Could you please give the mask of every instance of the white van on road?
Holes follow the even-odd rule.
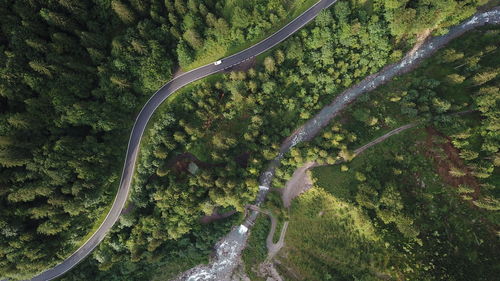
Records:
[[[217,60],[219,61],[214,62],[214,65],[220,65],[222,62],[222,60]]]

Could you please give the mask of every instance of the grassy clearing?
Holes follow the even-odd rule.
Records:
[[[253,269],[254,266],[256,266],[265,260],[267,256],[266,238],[269,232],[270,228],[270,222],[266,215],[259,215],[254,225],[251,230],[251,234],[248,241],[247,246],[244,250],[242,255],[242,259],[245,266],[246,273],[252,281],[265,280],[257,276]]]
[[[325,166],[314,168],[312,172],[313,177],[316,182],[316,186],[322,188],[340,198],[346,201],[352,201],[354,195],[353,191],[350,187],[354,180],[351,176],[352,172],[349,171],[345,172],[341,171],[341,167],[338,165],[333,166]]]
[[[416,129],[393,136],[345,164],[350,169],[341,172],[339,165],[314,168],[312,173],[317,182],[314,188],[297,198],[292,204],[289,229],[286,238],[286,246],[278,258],[283,264],[279,271],[290,280],[378,280],[382,275],[391,278],[407,278],[413,280],[437,280],[435,276],[445,276],[450,281],[463,274],[474,276],[474,280],[489,280],[479,276],[491,274],[496,241],[484,220],[484,213],[471,207],[457,195],[455,188],[447,186],[437,174],[432,159],[427,158],[425,142],[428,136],[424,129]],[[394,202],[400,196],[399,203],[393,206],[403,206],[396,215],[414,220],[409,226],[414,227],[417,232],[415,239],[406,236],[407,229],[398,225],[401,221],[394,223],[384,221],[381,210],[392,210],[388,202]],[[389,186],[394,186],[399,194],[388,201],[381,200]],[[360,192],[362,186],[370,186],[376,195]],[[366,205],[372,199],[375,207]],[[403,174],[394,173],[399,168]]]
[[[275,232],[273,236],[273,243],[277,243],[279,240],[279,239],[284,222],[283,220],[278,220]]]
[[[373,270],[380,271],[384,270],[383,266],[387,258],[386,251],[372,223],[366,218],[366,214],[359,208],[336,198],[321,188],[315,188],[298,197],[293,203],[291,209],[291,219],[286,239],[286,245],[279,258],[286,267],[292,270],[283,273],[291,280],[348,280],[350,279],[341,279],[348,276],[339,276],[340,272],[334,270],[337,266],[349,269],[360,276]],[[372,259],[374,263],[369,267],[361,267],[359,260]]]

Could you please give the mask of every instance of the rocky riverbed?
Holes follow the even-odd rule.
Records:
[[[415,68],[420,62],[434,53],[452,40],[477,27],[487,24],[500,24],[500,7],[496,7],[488,11],[478,13],[460,24],[451,28],[447,34],[430,38],[411,51],[402,59],[398,62],[385,67],[380,71],[367,77],[357,84],[347,89],[337,96],[332,103],[326,106],[312,118],[299,128],[282,143],[279,153],[275,159],[271,160],[266,170],[260,175],[260,189],[254,204],[258,206],[264,201],[271,184],[275,171],[284,155],[293,147],[301,142],[311,140],[343,109],[361,95],[369,92],[388,81],[394,77],[408,72]],[[248,213],[246,220],[241,226],[236,227],[215,245],[216,255],[208,265],[200,265],[181,274],[174,280],[203,281],[213,280],[222,281],[239,280],[233,274],[241,261],[241,253],[245,247],[249,233],[248,229],[252,226],[258,214],[255,210]]]

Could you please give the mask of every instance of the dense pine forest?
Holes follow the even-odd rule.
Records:
[[[19,1],[0,0],[0,277],[25,278],[50,267],[65,258],[84,242],[100,223],[108,210],[117,188],[129,133],[136,115],[145,101],[181,67],[186,70],[233,52],[273,31],[315,1],[267,0],[194,0],[108,1],[44,0]],[[442,34],[451,26],[470,16],[487,0],[452,1],[341,0],[280,46],[240,69],[205,79],[183,89],[156,114],[143,141],[130,202],[117,225],[93,255],[67,276],[64,280],[150,280],[155,277],[166,278],[207,259],[212,245],[239,217],[208,224],[200,224],[200,218],[215,213],[242,212],[257,190],[257,179],[267,161],[276,156],[280,142],[342,90],[402,56],[422,33]],[[482,133],[496,126],[495,102],[488,97],[497,96],[498,63],[482,67],[481,56],[450,51],[449,57],[441,58],[451,62],[466,58],[458,73],[449,73],[449,79],[458,85],[463,82],[479,93],[472,109],[484,110],[486,128],[463,132],[478,141],[487,142],[481,151],[457,130],[455,134],[458,145],[471,151],[463,153],[485,174],[492,175],[498,154],[498,133]],[[403,108],[405,116],[425,118],[469,107],[455,107],[443,97],[436,96],[439,86],[433,81],[416,81],[413,92],[393,94],[394,101]],[[280,170],[274,184],[280,188],[292,169],[307,159],[321,159],[329,163],[328,155],[350,152],[347,144],[362,139],[363,129],[340,129],[328,135],[318,148],[292,152],[293,157],[304,157]],[[392,124],[399,121],[383,120],[382,116],[353,111],[352,117],[368,128]],[[494,190],[481,201],[475,197],[474,205],[495,206]],[[493,38],[480,52],[497,55]],[[200,171],[189,172],[189,163],[196,163]]]
[[[246,1],[244,6],[223,1],[78,1],[72,0],[50,1],[7,1],[0,2],[0,59],[1,63],[0,98],[0,205],[2,211],[0,215],[0,276],[29,276],[59,261],[77,248],[102,215],[106,213],[117,186],[129,131],[136,115],[145,100],[170,78],[179,62],[183,65],[195,61],[197,52],[215,44],[225,48],[233,47],[231,40],[251,40],[261,35],[287,15],[283,7],[284,1]],[[238,18],[231,13],[234,8],[238,11]]]

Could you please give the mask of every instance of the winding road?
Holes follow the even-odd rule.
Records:
[[[272,48],[296,32],[312,20],[324,9],[334,4],[337,0],[321,0],[278,31],[256,44],[238,53],[221,60],[220,64],[208,64],[185,73],[171,80],[158,90],[145,104],[137,117],[132,130],[129,141],[119,188],[111,209],[103,222],[95,233],[74,253],[61,263],[31,279],[33,281],[40,281],[51,280],[65,273],[75,266],[87,256],[102,242],[108,232],[118,219],[127,200],[138,154],[140,146],[140,141],[146,128],[148,122],[158,107],[170,96],[179,89],[193,82],[215,73],[221,72],[252,58]]]
[[[111,209],[97,231],[74,253],[61,263],[31,279],[35,281],[51,280],[65,273],[75,266],[87,256],[102,242],[108,232],[118,219],[127,200],[138,154],[141,140],[147,124],[157,108],[171,95],[179,89],[190,83],[215,73],[221,72],[260,54],[273,47],[287,38],[311,21],[324,9],[334,4],[337,0],[321,0],[278,31],[256,44],[236,54],[223,59],[219,65],[209,64],[187,72],[171,80],[161,88],[149,99],[140,112],[134,124],[129,141],[119,188]],[[458,26],[451,28],[449,33],[434,38],[396,64],[385,67],[381,72],[369,77],[342,93],[329,105],[324,108],[314,117],[292,134],[282,145],[279,154],[271,163],[260,179],[260,185],[265,188],[260,191],[254,204],[259,206],[264,200],[274,174],[274,170],[278,167],[283,156],[290,148],[303,141],[307,141],[313,138],[337,113],[358,96],[372,90],[397,75],[407,72],[419,62],[453,39],[474,28],[489,23],[500,24],[500,7],[486,12],[480,13]],[[231,254],[228,258],[211,265],[210,268],[220,268],[226,266],[235,253],[244,249],[243,244],[239,242],[246,239],[248,232],[241,232],[233,231],[224,239],[220,242],[217,248],[217,257],[229,250]],[[190,270],[191,275],[187,280],[205,280],[217,275],[207,270],[209,266]],[[257,211],[253,211],[246,219],[245,225],[251,226],[257,215]]]

